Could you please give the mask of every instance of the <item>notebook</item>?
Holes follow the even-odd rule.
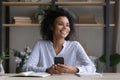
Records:
[[[97,76],[102,77],[102,74],[100,73],[76,73],[77,76]]]
[[[22,72],[15,75],[13,76],[16,77],[46,77],[51,75],[51,74],[44,72],[37,72],[30,71],[26,72]]]

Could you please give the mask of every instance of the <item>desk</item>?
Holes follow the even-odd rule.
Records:
[[[0,76],[0,80],[120,80],[120,73],[104,73],[102,74],[103,76],[102,77],[98,76],[82,76],[80,77],[74,74],[65,74],[57,75],[53,75],[46,77],[43,78],[39,77],[10,77],[14,75],[15,74],[6,74],[2,76]]]

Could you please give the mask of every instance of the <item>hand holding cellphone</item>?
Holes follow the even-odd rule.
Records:
[[[54,64],[64,64],[64,58],[62,57],[55,57],[54,60]]]

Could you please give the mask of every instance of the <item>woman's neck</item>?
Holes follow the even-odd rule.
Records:
[[[62,50],[63,46],[65,40],[63,39],[61,39],[57,40],[59,39],[54,39],[53,42],[53,46],[56,53],[57,54]]]

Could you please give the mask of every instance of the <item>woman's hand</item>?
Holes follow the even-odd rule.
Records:
[[[61,64],[56,64],[58,65],[53,65],[45,71],[51,74],[55,74],[68,73],[77,73],[79,70],[75,67]]]
[[[71,66],[61,64],[57,64],[57,67],[56,67],[59,72],[64,73],[75,73],[79,72],[78,68]]]
[[[57,69],[57,64],[56,66],[55,64],[50,67],[51,68],[46,69],[46,72],[52,74],[60,74],[62,73],[58,70]]]

